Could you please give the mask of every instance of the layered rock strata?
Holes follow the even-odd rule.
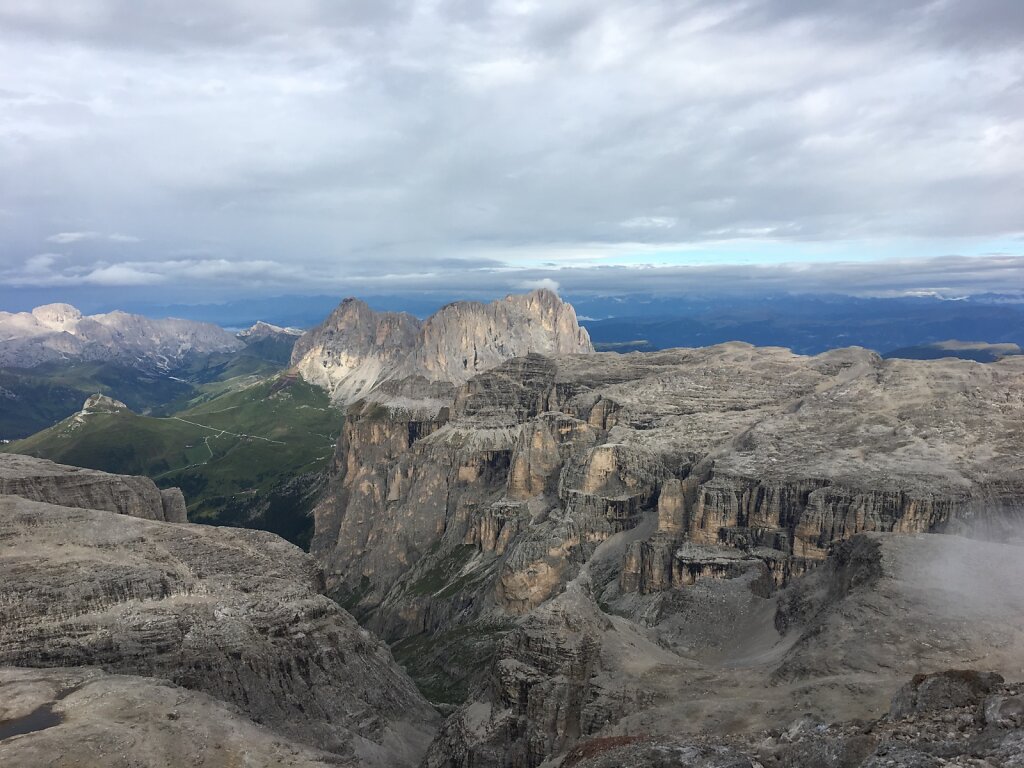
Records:
[[[377,600],[433,549],[443,555],[464,542],[478,547],[479,554],[532,565],[538,592],[526,580],[519,589],[506,581],[504,608],[527,608],[554,595],[602,540],[655,516],[652,533],[630,543],[621,588],[642,593],[689,584],[706,572],[728,571],[737,551],[762,561],[776,585],[825,557],[831,543],[863,531],[923,532],[1003,519],[1024,509],[1024,366],[1010,359],[990,366],[958,361],[884,361],[866,350],[841,350],[810,358],[733,343],[709,349],[646,354],[516,359],[465,383],[451,399],[394,397],[383,390],[350,410],[339,444],[332,493],[318,508],[314,552],[326,566],[331,585],[352,592],[362,583],[366,601]]]
[[[108,511],[139,518],[179,523],[187,522],[186,504],[181,491],[176,488],[160,490],[151,479],[139,476],[116,475],[94,470],[57,464],[48,460],[16,454],[0,454],[0,495],[10,495],[63,506]]]
[[[612,622],[618,647],[642,647],[666,669],[688,669],[695,649],[722,649],[728,639],[710,630],[690,640],[678,639],[685,617],[745,632],[741,617],[759,616],[758,630],[780,637],[765,609],[768,597],[826,559],[835,544],[863,532],[971,531],[972,535],[1009,536],[1024,509],[1024,362],[1010,358],[988,366],[962,361],[885,361],[865,349],[838,350],[814,357],[735,343],[706,349],[640,354],[516,358],[470,379],[450,393],[422,390],[424,377],[389,383],[350,408],[336,456],[330,491],[317,508],[313,552],[325,566],[329,588],[371,628],[406,647],[421,637],[449,638],[425,651],[449,659],[468,641],[477,657],[484,642],[499,660],[522,627],[535,626],[530,647],[541,648],[578,614]],[[649,682],[613,692],[583,704],[579,692],[543,693],[543,706],[523,694],[579,677],[563,668],[527,663],[512,653],[515,664],[468,671],[457,687],[487,690],[488,712],[522,711],[522,718],[492,728],[492,716],[461,725],[466,754],[495,755],[507,747],[532,766],[568,748],[579,736],[649,699]],[[721,611],[704,613],[693,605],[723,589]],[[545,719],[550,712],[579,712],[567,726]],[[494,683],[513,668],[524,672],[514,683]],[[649,646],[650,627],[674,627]],[[540,651],[557,659],[561,644]],[[721,619],[735,607],[741,618]],[[894,668],[912,664],[902,656]]]
[[[274,535],[256,531],[163,523],[104,511],[58,506],[14,496],[0,496],[0,665],[23,667],[94,667],[113,673],[162,679],[230,705],[245,717],[299,742],[333,753],[354,764],[372,766],[415,765],[429,740],[436,715],[397,666],[385,646],[361,629],[349,615],[321,593],[321,570],[309,556]],[[161,702],[182,697],[165,691],[155,694]],[[269,749],[270,736],[261,736],[261,744]]]

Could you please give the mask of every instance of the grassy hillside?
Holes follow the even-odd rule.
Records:
[[[222,353],[200,356],[169,372],[146,371],[111,362],[49,363],[29,369],[0,368],[0,439],[16,439],[31,435],[78,411],[86,398],[93,393],[104,394],[124,402],[135,412],[167,415],[185,407],[197,396],[237,386],[240,377],[260,378],[272,375],[284,366],[274,357],[264,356],[259,348],[250,347],[237,353]],[[207,385],[230,382],[226,387],[208,389]],[[280,358],[280,350],[268,350],[276,355]]]
[[[163,487],[179,486],[185,494],[191,521],[221,523],[270,529],[304,546],[312,528],[308,514],[342,423],[342,413],[331,406],[325,393],[293,376],[282,374],[239,387],[240,379],[203,385],[196,396],[182,408],[167,416],[141,415],[128,411],[75,414],[50,428],[3,447],[7,451],[49,458],[58,462],[121,473],[148,475]]]
[[[142,412],[165,402],[194,395],[195,387],[189,382],[164,376],[149,375],[123,365],[93,362],[72,364],[48,364],[29,369],[0,368],[0,438],[9,439],[27,436],[47,427],[77,411],[88,396],[94,393],[106,394],[124,402],[134,410]]]

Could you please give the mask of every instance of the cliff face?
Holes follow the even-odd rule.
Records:
[[[447,305],[425,321],[414,349],[403,365],[400,373],[404,375],[422,375],[428,379],[461,383],[512,358],[530,353],[550,355],[594,352],[587,332],[579,326],[574,309],[549,290],[537,290],[524,295],[512,295],[489,304],[473,302],[459,302]]]
[[[293,347],[291,362],[305,380],[326,389],[337,402],[351,402],[368,392],[381,381],[391,376],[401,361],[410,353],[420,327],[420,321],[405,313],[376,313],[362,301],[350,298],[343,301],[321,325],[302,335]]]
[[[108,511],[145,519],[179,523],[187,522],[186,505],[181,491],[177,488],[160,490],[149,477],[116,475],[93,470],[57,464],[48,460],[15,454],[0,454],[0,495],[18,496],[26,499],[65,506]]]
[[[643,354],[515,358],[467,381],[446,398],[441,390],[417,398],[413,379],[350,408],[336,458],[331,492],[319,505],[313,552],[325,566],[329,587],[372,628],[404,648],[433,637],[421,653],[451,660],[466,646],[493,654],[494,666],[453,672],[452,690],[476,689],[475,703],[447,727],[437,754],[495,755],[507,747],[531,767],[632,711],[676,695],[648,681],[626,689],[608,682],[624,671],[613,656],[634,644],[666,669],[686,669],[694,642],[705,651],[727,642],[724,635],[683,641],[666,636],[653,647],[644,626],[719,626],[741,634],[740,618],[721,618],[735,607],[738,617],[763,614],[770,595],[825,559],[833,544],[865,531],[908,533],[957,530],[984,521],[994,532],[1024,510],[1024,362],[1008,359],[989,366],[960,361],[884,361],[866,350],[849,349],[803,358],[785,350],[729,344],[706,349]],[[714,611],[699,607],[719,593],[726,596]],[[564,636],[566,626],[581,627],[575,640]]]
[[[386,392],[350,410],[340,443],[332,497],[319,506],[315,549],[335,583],[352,588],[359,582],[385,586],[434,546],[474,540],[485,554],[501,541],[504,560],[537,555],[535,578],[586,560],[595,545],[650,518],[653,531],[632,544],[622,586],[645,593],[695,579],[687,565],[696,550],[680,549],[684,543],[737,550],[760,558],[778,583],[826,555],[830,543],[863,531],[925,532],[953,527],[980,515],[1020,509],[1024,467],[1020,451],[1022,365],[1010,361],[986,366],[964,362],[883,361],[872,353],[854,348],[805,359],[785,351],[734,344],[708,349],[643,355],[516,359],[465,383],[449,401],[433,398],[410,410],[408,397],[390,398]],[[561,556],[537,548],[537,538],[558,540]],[[507,588],[505,599],[536,601]]]
[[[335,401],[351,403],[372,391],[383,383],[417,376],[432,381],[460,383],[515,356],[534,352],[554,354],[593,352],[587,332],[578,326],[574,309],[548,290],[538,290],[525,295],[513,295],[492,303],[458,302],[444,307],[421,324],[415,317],[402,313],[376,313],[360,300],[347,299],[318,327],[305,334],[295,345],[291,362],[305,379],[328,390]]]

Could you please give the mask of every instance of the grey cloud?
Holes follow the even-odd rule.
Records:
[[[572,269],[585,284],[619,279],[612,266],[584,274],[574,256],[600,245],[608,263],[635,264],[636,244],[685,248],[728,240],[800,246],[884,242],[900,257],[901,242],[948,238],[938,252],[957,252],[965,239],[1002,243],[1024,229],[1024,115],[1022,6],[1014,0],[880,2],[777,0],[525,3],[521,2],[180,2],[82,0],[64,4],[28,2],[0,7],[0,193],[1,272],[12,275],[52,237],[104,233],[55,241],[65,253],[58,275],[75,279],[115,265],[158,276],[169,292],[189,293],[201,278],[194,270],[166,267],[186,253],[214,263],[286,265],[280,271],[226,270],[216,279],[250,285],[348,275],[369,282],[383,275],[434,274],[503,280],[504,270],[549,261]],[[508,278],[521,281],[562,278],[544,273]]]
[[[87,231],[81,232],[62,232],[54,234],[46,238],[47,242],[62,244],[68,244],[86,240],[94,239],[100,236],[98,232]]]
[[[148,262],[100,262],[85,266],[65,266],[49,253],[28,260],[21,268],[0,274],[5,284],[17,287],[133,286],[165,285],[184,280],[200,281],[206,290],[236,286],[253,295],[275,292],[334,292],[340,294],[401,294],[427,291],[452,295],[484,295],[542,287],[562,290],[572,295],[647,294],[675,296],[793,293],[843,293],[866,296],[935,295],[951,298],[982,293],[1016,293],[1024,300],[1024,255],[1001,254],[890,260],[881,269],[878,262],[789,263],[755,266],[749,264],[665,266],[558,266],[520,267],[494,260],[453,259],[389,264],[384,275],[380,269],[321,270],[266,260],[235,261],[195,258]]]
[[[43,0],[28,0],[0,10],[0,25],[14,35],[116,48],[152,49],[164,52],[194,48],[238,47],[268,38],[289,36],[315,30],[321,33],[338,33],[370,25],[395,23],[405,15],[408,4],[397,0],[350,0],[340,3],[318,0],[296,3],[281,3],[268,0],[238,3],[220,1],[168,3],[157,0],[86,0],[56,6]]]
[[[885,0],[833,0],[824,3],[813,0],[752,0],[732,21],[753,30],[768,24],[807,22],[823,25],[832,33],[854,37],[876,36],[880,33],[904,38],[908,44],[990,48],[1008,46],[1017,47],[1024,32],[1024,7],[1016,0],[974,0],[970,2],[955,0],[902,0],[896,3]]]

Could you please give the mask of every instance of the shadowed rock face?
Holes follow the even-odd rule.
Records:
[[[431,637],[426,653],[452,660],[466,647],[496,655],[495,666],[465,670],[459,684],[479,691],[457,721],[450,721],[434,755],[461,754],[485,760],[507,749],[531,766],[570,747],[581,734],[601,733],[635,713],[670,700],[701,722],[765,721],[765,699],[745,699],[728,715],[711,703],[684,709],[662,680],[679,680],[742,635],[771,639],[757,653],[776,653],[787,642],[800,646],[781,669],[759,662],[760,675],[779,684],[821,674],[829,655],[777,629],[771,595],[826,559],[833,545],[863,532],[919,533],[991,526],[990,534],[1005,534],[1024,509],[1024,361],[1010,358],[988,366],[962,361],[885,361],[865,349],[846,349],[806,358],[784,350],[729,344],[706,349],[640,354],[516,358],[468,380],[447,397],[439,390],[418,397],[414,380],[379,390],[350,408],[336,457],[331,491],[318,508],[313,552],[325,566],[329,587],[372,628],[405,648]],[[884,669],[884,655],[841,654],[842,669]],[[890,659],[894,669],[914,674],[922,657],[909,652]],[[860,687],[847,698],[862,712],[874,699]],[[643,656],[634,666],[612,660],[616,652]],[[718,671],[696,675],[713,687],[722,684]]]
[[[387,381],[419,376],[428,381],[460,383],[513,357],[533,352],[548,354],[587,353],[594,351],[586,331],[578,325],[574,309],[549,290],[537,290],[525,295],[512,295],[493,303],[459,302],[447,305],[423,322],[405,313],[374,312],[361,300],[347,298],[321,325],[302,336],[293,349],[292,364],[306,380],[328,390],[336,402],[352,403]]]
[[[159,490],[151,479],[139,476],[116,475],[94,470],[57,464],[48,460],[15,454],[0,454],[0,495],[10,495],[65,506],[109,511],[140,518],[180,523],[188,522],[184,498],[179,488]]]
[[[430,737],[436,715],[391,658],[390,653],[332,601],[320,594],[321,574],[311,557],[274,535],[255,531],[162,523],[99,511],[59,506],[0,495],[0,664],[24,667],[96,667],[115,673],[162,678],[232,705],[249,718],[301,742],[350,758],[362,765],[415,765]]]

